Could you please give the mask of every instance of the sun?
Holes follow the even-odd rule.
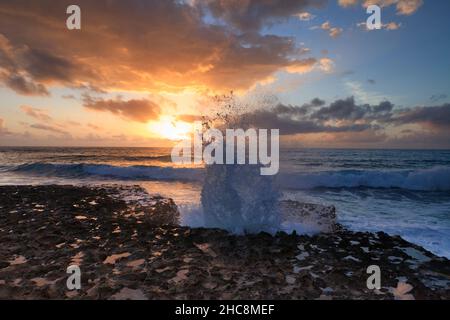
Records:
[[[158,136],[167,139],[175,141],[189,139],[190,134],[193,130],[193,124],[188,123],[183,121],[178,121],[172,116],[161,116],[158,121],[149,122],[148,127],[149,131]]]

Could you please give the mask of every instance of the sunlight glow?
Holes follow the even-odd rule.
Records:
[[[148,125],[148,128],[151,133],[163,138],[175,141],[180,140],[189,139],[189,135],[193,130],[193,124],[188,123],[183,121],[179,121],[174,118],[176,117],[170,116],[161,116],[159,121],[150,122]]]

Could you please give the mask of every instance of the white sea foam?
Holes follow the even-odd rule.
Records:
[[[285,188],[296,189],[335,188],[355,188],[359,187],[376,188],[396,188],[408,190],[427,191],[450,191],[450,167],[435,167],[430,169],[408,170],[347,170],[320,172],[314,173],[282,174],[280,177],[280,185]]]

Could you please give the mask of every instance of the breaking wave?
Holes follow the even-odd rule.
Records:
[[[292,175],[283,175],[281,179],[281,185],[286,188],[297,189],[332,188],[394,188],[417,191],[450,191],[450,167],[436,167],[428,169],[408,170],[395,170],[390,171],[384,170],[348,170],[332,171],[303,174],[303,173]]]
[[[202,181],[202,169],[192,168],[180,168],[138,165],[140,166],[117,166],[102,164],[60,164],[38,163],[31,163],[18,166],[11,170],[18,173],[32,174],[46,176],[52,176],[72,178],[99,177],[115,179],[132,180],[175,180],[198,181]]]
[[[337,188],[393,188],[417,191],[450,191],[450,167],[435,167],[428,169],[406,170],[350,170],[328,171],[309,173],[280,173],[277,177],[277,181],[281,188],[296,189]],[[54,164],[37,162],[39,163],[28,163],[13,167],[6,167],[0,168],[0,172],[11,172],[47,176],[52,176],[73,178],[98,177],[127,180],[174,180],[203,182],[205,174],[205,169],[199,168],[183,168],[137,165],[139,166],[116,166],[104,164]]]

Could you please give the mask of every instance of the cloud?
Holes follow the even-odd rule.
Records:
[[[66,122],[68,125],[77,127],[81,126],[81,123],[77,122],[78,121],[68,120],[70,121],[66,121]]]
[[[300,13],[293,15],[297,17],[298,17],[299,20],[304,21],[309,21],[314,19],[315,17],[315,15],[310,14],[312,13],[306,12],[301,12]]]
[[[293,12],[301,12],[306,8],[319,6],[323,1],[302,0],[286,1],[282,0],[182,1],[175,0],[157,1],[81,0],[77,2],[84,12],[81,32],[68,31],[65,27],[65,11],[68,3],[61,1],[42,0],[38,3],[25,0],[0,2],[0,82],[21,94],[48,95],[48,88],[60,85],[74,88],[104,91],[120,90],[177,92],[186,89],[225,91],[233,90],[246,90],[273,77],[274,73],[302,62],[298,57],[298,49],[293,38],[260,33],[259,28],[268,23],[291,17]],[[207,12],[224,21],[221,25],[206,23]],[[245,31],[235,31],[238,27]]]
[[[358,132],[366,130],[372,127],[368,124],[352,124],[339,126],[327,125],[317,121],[287,116],[288,115],[281,115],[272,110],[267,111],[265,110],[258,110],[244,116],[243,118],[252,125],[259,128],[275,128],[279,129],[281,135],[285,135],[314,133],[333,132],[333,133],[340,132]]]
[[[203,116],[199,115],[185,114],[181,114],[183,115],[177,115],[176,118],[178,120],[186,122],[190,122],[201,121],[203,120]]]
[[[423,5],[423,1],[421,0],[397,0],[396,3],[397,13],[399,14],[406,15],[410,15],[416,12],[419,8],[419,7]],[[371,0],[366,0],[369,1]]]
[[[68,135],[70,134],[66,131],[59,128],[55,126],[48,125],[46,124],[37,123],[29,125],[30,128],[46,131],[48,131],[54,133],[66,135]]]
[[[388,101],[375,106],[365,105],[359,106],[355,104],[355,100],[351,97],[343,100],[337,100],[327,106],[323,100],[316,98],[309,102],[301,106],[296,106],[280,104],[268,110],[259,110],[243,115],[244,121],[256,127],[263,128],[279,128],[282,135],[316,133],[359,132],[375,128],[374,120],[387,115],[393,107]]]
[[[321,58],[319,61],[319,68],[323,71],[327,73],[329,73],[333,71],[334,67],[334,61],[328,58]]]
[[[97,131],[101,131],[102,129],[102,128],[94,124],[90,123],[88,123],[87,126],[92,129]]]
[[[294,73],[301,74],[310,72],[314,70],[320,70],[324,72],[329,73],[333,71],[334,67],[334,61],[328,58],[322,58],[318,60],[314,58],[307,58],[305,59],[297,60],[293,62],[288,66],[284,69],[289,73]]]
[[[258,110],[242,115],[243,122],[258,128],[279,128],[285,143],[324,147],[390,147],[401,148],[422,147],[426,148],[439,147],[450,147],[450,141],[448,137],[450,133],[450,103],[439,106],[425,106],[407,109],[395,107],[389,100],[376,104],[357,104],[352,96],[344,99],[338,99],[328,104],[317,98],[306,104],[298,106],[279,104],[267,110]]]
[[[48,115],[47,111],[41,109],[30,107],[32,106],[25,105],[20,106],[20,108],[23,112],[29,116],[38,120],[50,122],[53,119]]]
[[[318,63],[317,59],[313,58],[308,58],[306,59],[298,60],[294,62],[293,62],[288,66],[284,69],[289,73],[300,73],[298,74],[306,73],[312,71],[317,64]]]
[[[19,61],[24,69],[32,78],[42,82],[47,82],[56,81],[69,83],[73,81],[76,76],[78,76],[81,70],[70,60],[63,57],[57,56],[45,50],[33,48],[26,48],[21,52],[21,56]]]
[[[11,134],[7,129],[5,126],[5,123],[4,119],[0,118],[0,135],[7,135]]]
[[[450,104],[445,104],[440,106],[422,107],[403,109],[396,108],[390,101],[384,101],[377,104],[356,104],[354,97],[347,97],[349,98],[336,100],[327,105],[323,100],[317,98],[308,103],[301,106],[296,106],[279,104],[268,110],[259,110],[245,114],[246,121],[258,127],[265,128],[278,128],[286,134],[298,133],[341,132],[363,131],[368,129],[379,130],[395,123],[404,125],[421,124],[439,129],[440,128],[450,128]]]
[[[436,102],[447,99],[448,96],[445,94],[435,94],[430,97],[430,99],[432,102]]]
[[[342,34],[343,30],[342,28],[334,27],[333,27],[328,20],[318,27],[313,27],[313,29],[315,29],[319,28],[327,31],[330,37],[335,38],[339,37]]]
[[[344,7],[348,7],[353,6],[361,2],[364,7],[368,7],[370,5],[377,5],[381,7],[387,7],[395,5],[397,14],[402,15],[410,15],[415,13],[423,4],[423,0],[361,0],[363,1],[357,0],[339,0],[338,2],[340,6]]]
[[[82,72],[83,67],[77,66],[65,58],[59,57],[43,49],[39,49],[31,48],[26,45],[17,45],[13,43],[4,35],[0,33],[0,80],[5,85],[21,95],[29,95],[48,96],[49,93],[45,85],[54,82],[59,82],[68,84],[73,82],[80,72]]]
[[[355,96],[356,99],[361,102],[366,103],[373,103],[371,104],[377,103],[380,101],[386,100],[387,98],[386,96],[378,92],[366,90],[363,86],[363,84],[357,81],[345,81],[345,85],[348,89],[351,95]]]
[[[419,148],[424,149],[431,149],[450,148],[450,139],[448,138],[450,135],[450,128],[440,130],[418,131],[411,130],[404,132],[400,135],[388,138],[386,145],[392,148],[406,148],[415,149]]]
[[[447,103],[439,106],[423,107],[418,107],[404,110],[400,111],[393,117],[389,121],[400,124],[414,124],[416,123],[429,125],[433,127],[443,127],[450,128],[450,104]]]
[[[301,55],[308,54],[312,51],[311,50],[310,48],[303,47],[299,49],[299,54]]]
[[[61,97],[64,99],[70,99],[75,100],[76,98],[75,96],[71,94],[66,94],[68,95],[62,95]]]
[[[143,99],[134,99],[125,101],[120,97],[113,99],[106,100],[97,98],[93,98],[89,96],[85,96],[84,99],[83,106],[88,109],[96,111],[110,112],[123,118],[140,122],[147,122],[150,120],[154,120],[158,118],[160,111],[159,105],[149,100]]]
[[[292,15],[292,12],[300,12],[309,7],[320,7],[327,2],[324,0],[263,0],[223,0],[219,1],[215,0],[205,0],[196,2],[209,11],[215,17],[224,21],[241,30],[247,31],[252,30],[259,30],[263,25],[285,19]]]
[[[279,128],[282,135],[303,134],[316,134],[315,139],[316,146],[321,144],[322,139],[329,147],[331,142],[343,145],[365,145],[376,144],[380,146],[401,147],[413,147],[415,140],[420,147],[450,147],[450,141],[448,137],[450,133],[450,104],[445,104],[438,106],[424,106],[406,109],[402,108],[396,108],[390,101],[384,101],[378,104],[356,104],[353,97],[336,100],[327,105],[322,99],[300,106],[293,106],[279,105],[269,110],[259,111],[246,115],[247,122],[257,127],[264,128]],[[405,126],[400,135],[392,134],[392,128],[401,128]],[[326,134],[319,137],[317,134]]]
[[[329,32],[330,37],[335,38],[336,38],[342,34],[343,30],[342,28],[338,28],[334,27],[330,29]]]
[[[0,76],[0,81],[2,81],[4,85],[8,87],[17,93],[22,95],[29,96],[48,96],[50,95],[48,91],[45,86],[39,83],[36,83],[20,75],[16,74],[9,74],[3,72]]]
[[[359,0],[338,0],[339,5],[343,7],[347,7],[354,6],[357,4],[358,4]]]
[[[381,25],[381,29],[389,31],[392,31],[400,29],[402,27],[402,23],[390,22]],[[357,26],[366,31],[375,31],[378,29],[371,29],[367,28],[367,23],[365,22],[361,22],[357,24]]]
[[[401,27],[401,23],[391,22],[386,24],[385,25],[384,23],[382,27],[387,30],[397,30]]]
[[[353,121],[366,119],[371,121],[374,120],[384,119],[394,108],[393,104],[388,101],[384,101],[377,105],[368,105],[370,104],[357,105],[353,96],[346,99],[340,99],[333,102],[328,106],[322,108],[311,114],[311,119],[318,119],[322,121],[335,120],[340,120]]]

